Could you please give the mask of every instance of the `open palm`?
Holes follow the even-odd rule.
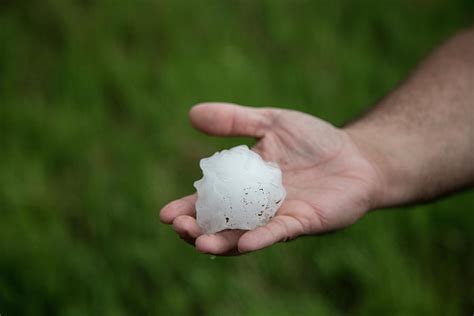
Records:
[[[228,136],[250,136],[259,139],[253,149],[268,161],[277,162],[283,171],[283,183],[287,191],[286,199],[274,218],[266,225],[250,231],[236,230],[229,230],[210,235],[203,234],[197,224],[195,217],[195,195],[188,196],[170,203],[162,209],[160,216],[164,223],[172,224],[177,233],[184,239],[195,244],[199,251],[218,255],[237,254],[258,250],[278,242],[290,240],[302,235],[317,234],[349,226],[360,218],[374,206],[381,184],[377,171],[372,164],[362,153],[348,134],[324,121],[304,113],[274,108],[254,108],[222,103],[207,103],[194,106],[190,112],[190,120],[196,128],[211,135]]]

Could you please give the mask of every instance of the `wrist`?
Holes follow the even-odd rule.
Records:
[[[393,206],[405,203],[410,199],[406,193],[410,191],[407,184],[410,182],[409,170],[403,167],[401,152],[399,144],[390,144],[389,137],[385,137],[380,130],[372,130],[363,126],[358,126],[351,125],[342,129],[348,136],[351,142],[355,145],[362,156],[372,167],[376,176],[371,194],[373,198],[373,204],[371,209],[374,209]]]

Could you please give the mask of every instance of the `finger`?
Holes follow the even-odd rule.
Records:
[[[296,238],[296,237],[305,233],[305,229],[299,220],[294,217],[287,215],[276,215],[270,222],[263,226],[257,228],[244,234],[240,239],[238,243],[238,248],[239,252],[243,253],[258,250],[282,241],[287,241]]]
[[[206,253],[217,255],[225,255],[230,254],[237,251],[237,246],[239,238],[246,232],[242,230],[227,230],[229,231],[224,231],[214,234],[206,235],[202,235],[196,239],[195,245],[197,250],[201,252]]]
[[[195,218],[187,215],[180,215],[174,219],[173,224],[173,228],[180,237],[190,243],[194,243],[194,240],[202,234],[201,230],[197,223]]]
[[[181,215],[188,215],[193,216],[195,213],[195,205],[197,198],[196,194],[192,194],[183,198],[173,201],[169,203],[163,207],[160,213],[160,220],[164,223],[171,224],[175,218]]]
[[[271,121],[272,110],[268,109],[260,109],[227,103],[203,103],[193,106],[189,114],[191,122],[194,127],[208,134],[220,136],[248,136],[260,138],[264,136],[266,130],[271,125]]]

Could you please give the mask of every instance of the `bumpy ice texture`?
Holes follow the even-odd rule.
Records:
[[[228,150],[224,150],[200,161],[200,166],[203,172],[203,178],[195,182],[193,186],[197,189],[198,197],[196,205],[197,221],[204,233],[215,233],[227,229],[239,229],[250,230],[267,223],[274,215],[286,196],[286,192],[282,184],[282,176],[280,168],[274,163],[264,161],[258,154],[252,151],[245,145],[241,145]]]

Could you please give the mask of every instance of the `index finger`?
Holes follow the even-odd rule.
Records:
[[[160,212],[160,219],[163,223],[167,224],[171,224],[176,217],[183,215],[195,216],[196,211],[195,210],[195,205],[197,198],[197,194],[193,194],[171,202],[164,206]]]

